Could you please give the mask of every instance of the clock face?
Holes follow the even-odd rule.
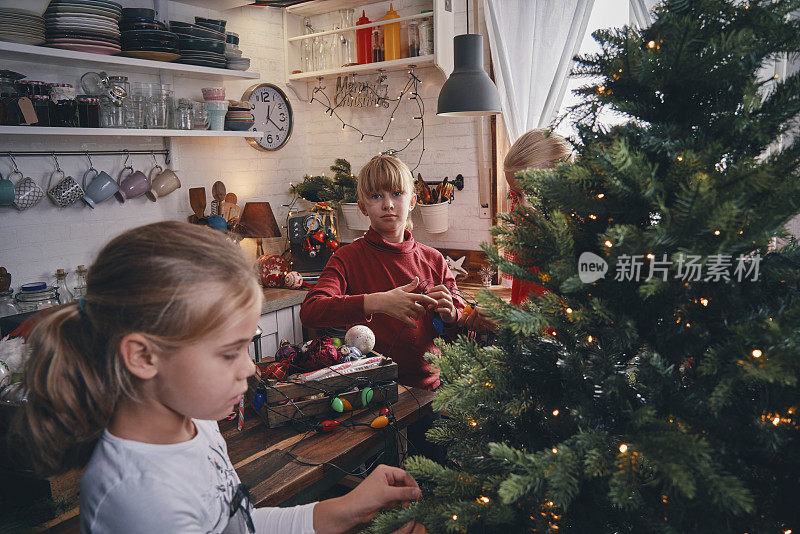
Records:
[[[292,133],[293,119],[292,108],[286,95],[277,86],[270,84],[259,84],[250,88],[244,93],[242,100],[250,103],[255,122],[252,131],[263,132],[263,137],[247,139],[250,144],[256,148],[267,151],[272,151],[281,148],[288,140]]]

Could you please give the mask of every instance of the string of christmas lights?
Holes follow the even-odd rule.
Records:
[[[412,118],[420,121],[419,131],[412,137],[406,139],[406,143],[402,148],[396,149],[390,148],[380,153],[394,155],[407,149],[416,139],[421,137],[421,148],[416,165],[411,169],[412,173],[418,168],[425,150],[424,121],[424,101],[419,97],[418,86],[423,83],[414,73],[414,69],[410,68],[408,72],[408,79],[396,98],[390,98],[379,95],[373,88],[367,85],[367,90],[373,92],[378,101],[375,106],[379,108],[381,101],[389,101],[395,103],[393,107],[386,127],[381,134],[377,134],[366,132],[347,122],[338,114],[337,109],[343,106],[347,99],[343,99],[334,105],[322,87],[322,77],[319,78],[318,86],[313,90],[309,105],[316,101],[325,107],[325,112],[329,117],[338,119],[342,126],[342,130],[349,128],[355,131],[361,135],[360,142],[363,142],[366,137],[376,138],[383,142],[393,122],[398,108],[405,95],[409,95],[409,100],[414,100],[418,108],[418,114]],[[384,81],[387,77],[381,72],[378,78],[378,83]],[[349,99],[354,100],[354,96],[350,94]],[[318,98],[318,93],[324,100]]]

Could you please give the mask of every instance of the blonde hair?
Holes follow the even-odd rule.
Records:
[[[555,167],[559,162],[571,161],[572,148],[568,141],[560,135],[545,129],[535,129],[527,132],[515,141],[504,158],[504,171],[518,173],[527,169],[545,169]]]
[[[137,398],[132,379],[119,352],[122,337],[134,332],[145,335],[158,352],[167,353],[199,341],[242,310],[260,305],[262,293],[251,263],[242,250],[219,232],[208,228],[179,222],[161,222],[129,230],[113,240],[103,248],[88,272],[87,291],[80,308],[78,302],[62,305],[40,319],[27,342],[33,347],[23,375],[29,398],[16,422],[14,435],[21,439],[37,471],[42,474],[54,474],[85,465],[111,417],[117,401],[123,396]],[[198,298],[213,296],[215,301],[198,304]]]
[[[407,165],[396,157],[389,155],[375,155],[362,168],[358,174],[357,185],[358,200],[365,203],[370,194],[384,190],[393,192],[398,191],[405,193],[414,193],[414,185],[413,176]],[[406,222],[406,226],[410,231],[413,226],[409,215]]]

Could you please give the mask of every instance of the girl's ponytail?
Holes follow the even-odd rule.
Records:
[[[85,465],[110,418],[119,392],[108,378],[109,360],[106,356],[106,343],[92,327],[87,313],[79,308],[78,301],[63,305],[42,317],[35,327],[30,338],[31,354],[25,365],[24,378],[28,394],[27,402],[14,423],[14,437],[20,440],[36,471],[43,475],[52,475]]]

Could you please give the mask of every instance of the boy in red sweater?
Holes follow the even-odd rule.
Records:
[[[376,338],[375,351],[392,358],[398,365],[399,382],[404,385],[433,390],[439,386],[439,371],[424,358],[425,352],[438,352],[432,342],[439,334],[434,327],[434,313],[438,314],[444,325],[444,334],[451,335],[457,332],[456,323],[464,306],[463,300],[452,297],[457,285],[441,253],[434,249],[416,242],[408,229],[410,212],[416,204],[412,174],[406,165],[393,156],[378,155],[372,158],[361,170],[358,177],[358,206],[370,219],[370,228],[364,237],[338,249],[330,259],[313,291],[308,294],[301,308],[300,317],[303,324],[310,328],[343,327],[364,324],[372,328]]]

